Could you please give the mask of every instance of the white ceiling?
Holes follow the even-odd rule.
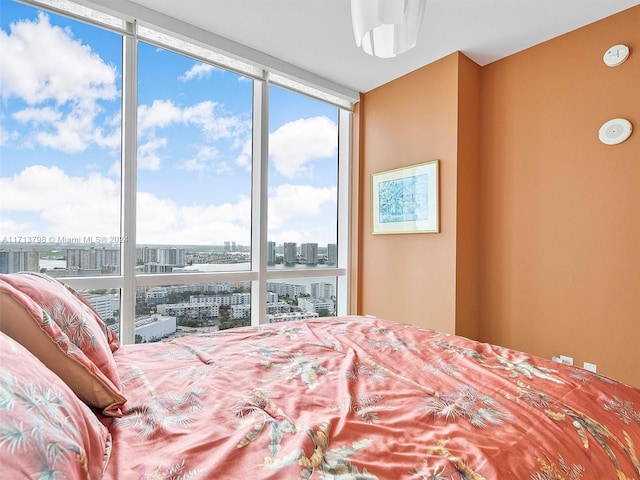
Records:
[[[393,59],[372,58],[356,47],[351,25],[350,0],[134,0],[134,3],[198,27],[289,63],[351,89],[365,92],[458,50],[462,52],[480,65],[484,65],[636,5],[640,5],[640,0],[426,0],[426,11],[416,48]],[[603,53],[612,45],[601,45]],[[622,43],[624,39],[611,39],[617,43]],[[106,0],[93,0],[107,5]]]

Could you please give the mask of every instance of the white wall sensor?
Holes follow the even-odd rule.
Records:
[[[609,145],[613,145],[621,143],[628,139],[632,131],[632,125],[628,120],[621,118],[615,118],[604,123],[599,130],[599,138],[602,143]]]
[[[629,54],[629,47],[623,44],[619,44],[612,47],[607,50],[604,55],[603,58],[605,64],[610,67],[614,67],[621,64],[628,58]]]

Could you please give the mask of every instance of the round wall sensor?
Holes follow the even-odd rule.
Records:
[[[605,64],[610,67],[614,67],[621,64],[628,58],[629,54],[629,47],[625,45],[619,44],[621,45],[616,45],[607,50],[604,55],[603,58]]]
[[[613,145],[621,143],[628,139],[632,131],[632,125],[628,120],[621,118],[617,118],[608,121],[603,124],[599,130],[599,138],[602,143],[609,145]]]

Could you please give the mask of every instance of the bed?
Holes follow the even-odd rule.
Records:
[[[242,328],[148,344],[120,345],[95,313],[72,289],[41,275],[0,275],[2,347],[0,463],[14,478],[56,478],[153,479],[503,479],[640,479],[640,390],[589,371],[493,345],[406,324],[364,316],[334,317]],[[49,353],[15,331],[22,322],[30,322],[52,339],[47,346],[64,352],[65,362],[83,364],[73,376]]]

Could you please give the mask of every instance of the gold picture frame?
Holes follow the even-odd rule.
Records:
[[[427,162],[372,174],[371,181],[372,234],[434,233],[440,233],[439,196],[439,160],[432,160]]]

